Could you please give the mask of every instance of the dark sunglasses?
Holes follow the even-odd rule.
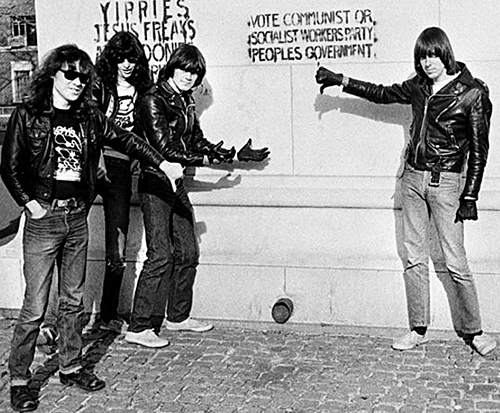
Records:
[[[129,63],[137,63],[138,59],[139,58],[135,56],[119,55],[116,58],[116,60],[118,64],[122,63],[126,60],[128,60]]]
[[[89,80],[90,76],[87,74],[82,73],[72,69],[68,70],[59,69],[64,75],[65,79],[72,81],[78,78],[82,84],[86,84]]]

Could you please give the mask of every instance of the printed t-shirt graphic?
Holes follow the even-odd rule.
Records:
[[[134,96],[126,95],[128,96],[119,96],[119,107],[118,112],[115,119],[115,124],[127,130],[132,130],[134,118],[133,119],[134,103]]]
[[[82,166],[83,140],[80,133],[79,124],[74,114],[71,110],[62,110],[56,109],[53,124],[53,137],[55,145],[56,161],[54,188],[54,197],[58,199],[66,199],[83,195],[82,180]]]
[[[79,182],[81,178],[82,167],[81,163],[82,147],[82,141],[76,130],[71,126],[65,126],[59,125],[54,127],[54,137],[56,146],[57,160],[57,166],[55,174],[55,179],[62,181],[68,181]]]

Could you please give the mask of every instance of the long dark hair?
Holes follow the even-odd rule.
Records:
[[[47,54],[42,60],[41,66],[35,71],[26,97],[24,101],[28,109],[35,114],[40,114],[43,112],[52,110],[53,78],[66,62],[69,66],[79,61],[79,71],[85,74],[89,75],[89,80],[86,84],[80,96],[76,101],[71,103],[71,106],[77,116],[81,116],[86,117],[90,112],[90,108],[95,106],[92,99],[91,87],[95,73],[94,66],[89,55],[74,44],[65,44],[51,50]]]
[[[104,47],[96,61],[96,70],[97,74],[101,79],[105,87],[114,90],[116,87],[118,68],[118,60],[122,58],[132,58],[136,59],[136,65],[132,74],[128,80],[136,89],[138,93],[142,93],[150,87],[152,82],[149,66],[143,46],[137,37],[132,33],[125,31],[121,31],[112,36]]]
[[[206,73],[206,62],[202,54],[197,47],[191,44],[182,43],[178,48],[174,50],[166,64],[159,72],[159,79],[167,80],[173,76],[175,69],[180,69],[198,75],[193,87],[199,86],[203,80]]]
[[[414,66],[417,73],[421,76],[426,77],[426,75],[421,66],[420,60],[428,56],[435,56],[440,58],[446,69],[447,74],[451,75],[456,74],[459,70],[449,38],[443,30],[437,27],[429,27],[422,32],[417,39],[414,49]]]

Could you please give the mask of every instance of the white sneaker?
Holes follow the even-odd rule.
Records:
[[[472,345],[477,352],[484,357],[486,355],[495,349],[497,344],[493,337],[483,333],[483,334],[475,336],[472,342]]]
[[[164,347],[169,345],[169,341],[165,339],[160,338],[154,333],[153,329],[148,329],[138,333],[129,331],[126,332],[124,340],[130,343],[137,344],[147,347],[156,348]]]
[[[171,322],[167,320],[166,325],[166,329],[172,331],[184,331],[205,332],[210,330],[214,327],[212,324],[194,319],[189,317],[185,320],[181,322]]]
[[[424,336],[420,335],[414,331],[412,331],[401,337],[394,340],[392,346],[393,349],[402,351],[412,349],[420,345],[428,342],[428,338],[427,334],[423,335]]]

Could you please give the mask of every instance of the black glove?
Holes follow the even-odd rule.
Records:
[[[266,159],[270,153],[267,147],[259,149],[251,149],[252,144],[252,140],[250,138],[245,145],[238,151],[237,156],[238,160],[244,162],[251,161],[256,162],[260,162]]]
[[[223,148],[223,143],[222,139],[218,144],[213,147],[208,155],[209,163],[211,164],[216,163],[216,164],[220,163],[225,162],[231,163],[233,160],[236,153],[236,150],[234,146],[230,149]]]
[[[341,86],[343,78],[343,74],[333,72],[321,66],[318,69],[315,76],[316,82],[321,85],[320,90],[321,95],[325,88],[331,86]]]
[[[456,213],[455,223],[460,221],[461,223],[465,220],[477,220],[478,216],[476,202],[475,200],[467,199],[460,199],[460,205]]]

